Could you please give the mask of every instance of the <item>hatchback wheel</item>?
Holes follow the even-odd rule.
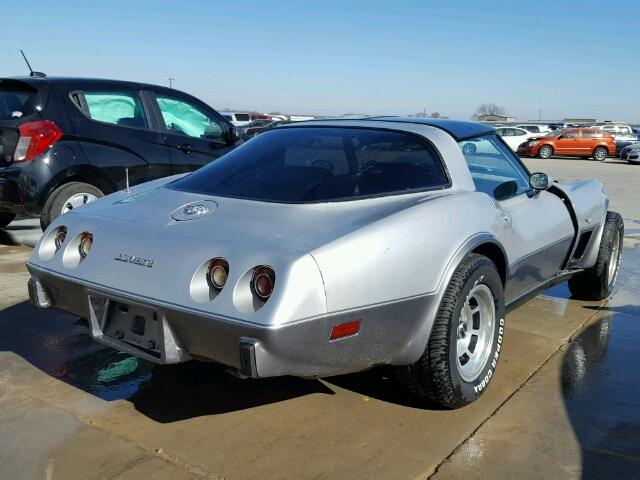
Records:
[[[539,150],[538,153],[538,157],[542,159],[547,159],[551,157],[553,153],[553,151],[552,147],[547,145],[543,145]]]
[[[53,220],[59,216],[93,201],[101,197],[105,194],[95,186],[81,182],[71,182],[61,186],[52,193],[47,201],[40,221],[42,229],[45,230]]]
[[[608,154],[608,150],[602,147],[598,147],[593,151],[593,156],[594,160],[601,161],[603,161],[607,158]]]

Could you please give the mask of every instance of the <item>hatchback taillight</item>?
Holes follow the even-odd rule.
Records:
[[[53,122],[48,120],[39,121],[24,123],[18,127],[20,135],[13,157],[13,162],[22,162],[29,161],[43,153],[62,137],[62,132],[58,126]]]

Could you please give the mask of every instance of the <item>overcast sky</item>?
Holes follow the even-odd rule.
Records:
[[[540,0],[533,2],[481,2],[345,1],[226,1],[214,2],[109,0],[101,2],[67,0],[52,2],[6,2],[2,7],[2,47],[0,51],[0,76],[22,75],[27,70],[17,50],[24,48],[34,68],[52,75],[104,77],[166,84],[165,77],[175,77],[174,86],[200,97],[214,107],[331,115],[347,113],[405,114],[436,111],[455,118],[469,119],[479,104],[492,101],[520,120],[543,118],[586,117],[640,122],[640,2],[618,1],[613,4],[600,1],[565,2]]]

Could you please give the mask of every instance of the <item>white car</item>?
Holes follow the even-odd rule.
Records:
[[[535,136],[539,136],[539,134],[531,132],[521,128],[511,127],[500,127],[496,128],[496,132],[514,152],[517,151],[518,147],[523,143]]]
[[[249,113],[225,112],[220,112],[223,116],[231,122],[234,126],[238,127],[242,127],[248,125],[251,121],[251,117]]]
[[[617,139],[625,135],[633,135],[633,130],[631,126],[627,124],[615,123],[603,123],[593,125],[592,128],[602,130],[608,132]]]
[[[521,125],[516,125],[515,129],[516,128],[524,129],[525,130],[532,133],[537,134],[549,132],[552,130],[548,125],[544,124],[523,124]]]

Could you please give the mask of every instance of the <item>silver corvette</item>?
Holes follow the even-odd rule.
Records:
[[[93,339],[101,343],[160,364],[196,359],[220,362],[246,377],[294,376],[319,377],[363,370],[378,365],[395,365],[400,381],[413,392],[452,409],[478,399],[494,376],[505,334],[505,312],[554,283],[566,280],[574,297],[602,299],[610,295],[617,276],[623,233],[622,217],[608,210],[608,201],[599,182],[592,180],[558,183],[541,173],[530,173],[492,128],[470,122],[379,117],[358,120],[317,121],[286,125],[260,135],[220,159],[191,174],[165,178],[110,195],[54,220],[28,260],[30,299],[36,306],[59,308],[88,319]]]

